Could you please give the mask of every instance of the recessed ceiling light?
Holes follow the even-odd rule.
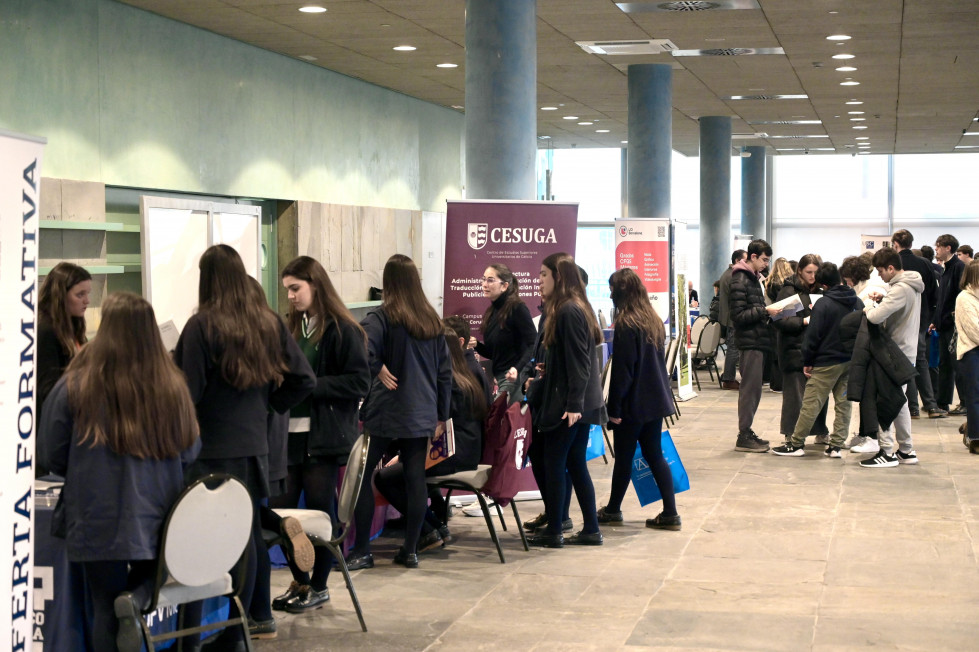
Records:
[[[451,63],[439,63],[441,64],[436,64],[436,67],[441,68],[457,68],[459,64]]]
[[[867,118],[860,117],[856,117],[854,118],[850,118],[850,121],[856,121],[854,122],[865,121],[866,119]]]
[[[417,49],[415,46],[407,45],[400,45],[394,47],[393,50],[398,51],[413,51]]]
[[[306,61],[315,61],[318,59],[314,56],[310,55],[300,55],[298,58],[302,59]]]
[[[380,24],[379,26],[382,28],[389,28],[392,26],[389,24]]]
[[[628,140],[623,140],[619,142],[622,144],[627,144],[628,142]]]
[[[958,145],[954,147],[956,148],[954,149],[975,149],[979,148],[979,145]]]
[[[541,107],[542,112],[543,111],[552,111],[557,110],[558,107],[554,106],[545,106]]]
[[[464,109],[464,107],[460,105],[451,105],[451,108],[455,109],[460,110]]]
[[[611,131],[608,129],[598,129],[597,128],[596,133],[608,133]]]
[[[826,37],[827,40],[836,41],[846,41],[851,39],[852,37],[848,35],[840,34],[832,35]]]
[[[305,13],[317,14],[318,13],[323,13],[327,11],[327,9],[321,6],[310,5],[299,8],[299,11]]]
[[[859,136],[854,138],[856,139],[854,140],[867,140],[870,138],[867,136]]]
[[[855,57],[855,55],[851,54],[842,53],[840,54],[832,55],[833,60],[834,59],[838,59],[842,60],[851,59]]]
[[[850,66],[843,66],[835,68],[836,71],[845,72],[850,72],[855,71],[858,69],[856,67]]]
[[[577,120],[580,118],[577,116],[564,116],[563,119],[568,120]]]
[[[858,85],[861,83],[860,82],[849,80],[850,81],[845,81],[840,83],[840,85],[849,86],[853,86]]]
[[[591,125],[595,124],[591,121],[583,121],[576,123],[580,126],[585,126]]]
[[[865,125],[856,125],[851,128],[858,130],[862,129],[866,129],[869,128]]]
[[[864,115],[865,112],[861,111],[848,111],[848,114],[851,115]]]
[[[979,136],[979,132],[967,132],[962,135],[966,136]]]
[[[727,39],[723,38],[704,38],[705,42],[723,42]]]
[[[540,135],[542,136],[538,136],[538,139],[542,140],[551,139],[551,136],[545,135]]]
[[[861,105],[864,103],[861,101],[855,100],[852,100],[845,102],[845,104],[850,105]]]
[[[859,144],[857,147],[860,149],[868,149],[872,146],[869,144]]]
[[[835,11],[829,11],[828,13],[831,15],[836,15],[840,12],[833,10]]]

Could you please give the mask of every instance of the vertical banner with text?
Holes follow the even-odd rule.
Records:
[[[676,322],[676,335],[680,341],[676,362],[677,393],[680,400],[688,400],[695,397],[690,366],[690,355],[687,343],[690,324],[689,300],[687,282],[688,277],[687,240],[686,223],[673,220],[671,224],[671,244],[675,302],[674,313],[677,317]]]
[[[4,309],[0,314],[0,357],[3,361],[0,385],[0,418],[3,422],[2,439],[4,465],[0,477],[0,588],[11,591],[11,599],[3,602],[0,631],[10,633],[3,649],[28,651],[32,648],[34,615],[33,608],[34,583],[33,578],[33,488],[35,464],[35,332],[37,285],[37,237],[43,140],[0,131],[0,296],[4,296]]]
[[[891,235],[873,235],[861,234],[859,249],[857,256],[865,252],[876,253],[878,250],[891,247]]]
[[[552,202],[482,201],[448,201],[445,234],[445,263],[443,316],[459,315],[469,322],[473,335],[479,338],[482,316],[490,304],[482,294],[481,280],[486,267],[492,262],[502,262],[510,268],[519,282],[519,293],[533,316],[538,316],[540,303],[539,274],[542,261],[552,253],[565,252],[574,257],[577,232],[577,205]]]
[[[615,223],[616,244],[615,251],[615,269],[632,268],[642,280],[653,306],[666,325],[667,333],[672,330],[670,298],[671,270],[670,261],[670,219],[636,218],[616,218]]]

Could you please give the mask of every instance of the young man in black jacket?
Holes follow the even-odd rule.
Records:
[[[954,318],[955,302],[960,290],[960,281],[965,265],[956,255],[959,244],[957,239],[949,234],[942,234],[935,241],[935,256],[945,266],[940,280],[936,307],[928,328],[928,332],[937,330],[939,334],[939,379],[936,395],[938,406],[953,415],[964,414],[964,410],[960,410],[961,406],[949,412],[949,405],[952,401],[955,382],[956,354],[948,350],[954,330]]]
[[[764,291],[760,282],[760,275],[768,266],[772,252],[770,245],[763,239],[751,241],[747,249],[747,258],[733,265],[730,284],[729,303],[730,317],[734,327],[734,343],[740,354],[741,383],[739,389],[738,413],[739,429],[735,450],[743,452],[765,452],[769,450],[769,442],[759,438],[752,428],[753,419],[760,400],[763,382],[764,353],[772,349],[770,329],[768,328],[769,312],[766,308]]]
[[[911,418],[920,418],[919,399],[920,395],[920,407],[927,411],[929,418],[947,418],[947,412],[939,408],[935,398],[930,376],[927,351],[928,335],[928,325],[937,303],[938,285],[933,279],[933,270],[930,262],[921,257],[914,255],[912,251],[913,236],[907,229],[900,229],[892,235],[891,243],[894,250],[899,253],[904,270],[919,272],[925,285],[921,298],[921,319],[919,329],[917,354],[915,363],[916,375],[908,384],[907,395]]]
[[[804,440],[831,393],[834,397],[835,420],[832,435],[824,453],[827,457],[838,458],[846,436],[851,414],[851,405],[846,396],[849,369],[852,352],[852,340],[842,334],[841,324],[843,317],[863,307],[852,288],[844,285],[836,264],[823,262],[816,274],[816,285],[825,289],[822,298],[813,305],[809,325],[805,332],[802,349],[803,370],[807,378],[802,406],[791,439],[785,445],[773,448],[772,453],[783,456],[804,456]]]
[[[721,276],[717,282],[718,290],[718,319],[722,326],[722,335],[726,338],[727,342],[724,364],[721,376],[721,385],[723,389],[738,390],[739,386],[736,376],[739,360],[739,352],[733,334],[733,325],[730,312],[730,291],[733,269],[736,263],[744,260],[747,254],[744,250],[738,249],[733,252],[731,259],[731,264]]]

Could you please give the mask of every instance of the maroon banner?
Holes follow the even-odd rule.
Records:
[[[482,294],[481,280],[486,267],[492,262],[502,262],[511,269],[518,281],[520,295],[534,316],[538,315],[540,302],[539,279],[540,265],[545,258],[553,253],[564,252],[575,255],[578,204],[564,204],[551,202],[481,201],[448,201],[445,235],[445,263],[443,305],[443,316],[459,315],[469,322],[473,335],[479,338],[482,316],[490,304]]]

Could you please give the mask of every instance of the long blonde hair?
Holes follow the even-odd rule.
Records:
[[[107,447],[117,454],[144,459],[171,459],[192,445],[199,433],[195,409],[184,376],[164,347],[152,306],[143,298],[131,293],[122,292],[109,295],[102,302],[102,318],[97,337],[79,351],[68,366],[65,375],[76,428],[80,434],[79,443]]]
[[[772,263],[771,272],[765,281],[766,289],[771,286],[779,286],[784,285],[784,281],[793,274],[792,268],[787,259],[783,257],[779,257]]]

